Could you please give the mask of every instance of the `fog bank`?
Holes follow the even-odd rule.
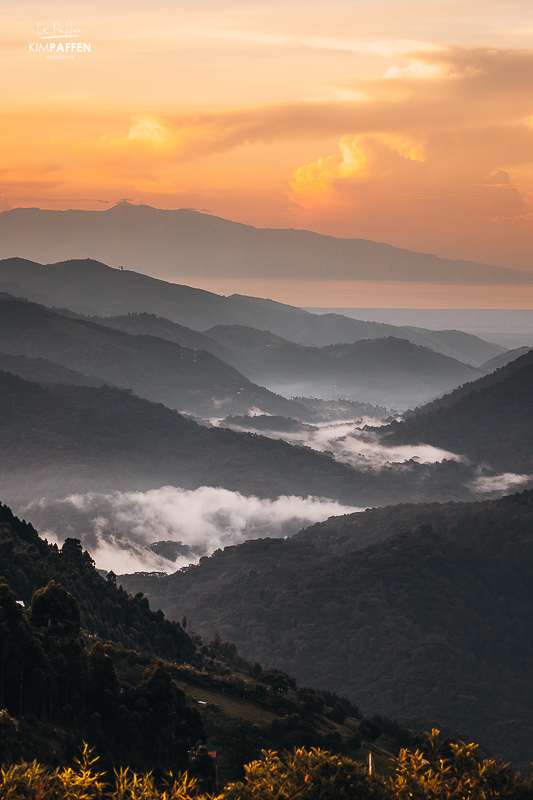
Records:
[[[533,475],[506,473],[493,476],[481,476],[470,483],[469,487],[475,492],[486,494],[492,492],[507,492],[520,487],[525,488],[525,485],[533,481]]]
[[[422,463],[439,463],[445,460],[463,461],[463,456],[429,445],[407,445],[388,447],[381,442],[377,432],[364,430],[365,426],[379,427],[380,423],[371,417],[355,421],[342,421],[322,423],[306,426],[307,430],[295,432],[275,430],[257,430],[252,426],[228,424],[220,420],[210,420],[213,424],[223,425],[237,431],[249,430],[269,438],[280,439],[294,445],[306,446],[318,451],[329,453],[338,461],[345,463],[359,470],[368,470],[375,471],[392,464],[400,464],[414,459]]]
[[[244,496],[239,493],[219,488],[203,487],[193,491],[168,486],[145,492],[115,492],[72,495],[62,500],[41,499],[24,508],[24,513],[48,540],[60,544],[68,537],[78,538],[90,553],[99,568],[120,573],[140,571],[158,571],[171,572],[221,548],[255,538],[292,536],[302,528],[330,517],[361,510],[325,498],[285,496],[272,500]],[[155,547],[156,552],[149,547],[157,542],[165,543]]]

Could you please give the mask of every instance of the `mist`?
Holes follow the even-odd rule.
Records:
[[[323,498],[311,497],[281,496],[274,500],[262,499],[219,488],[201,487],[193,491],[168,486],[145,492],[121,492],[77,494],[61,500],[42,498],[26,507],[23,512],[49,541],[60,544],[68,537],[78,538],[94,559],[98,568],[119,574],[140,571],[172,572],[222,548],[255,538],[292,536],[302,528],[330,517],[363,510]],[[163,543],[153,549],[149,547],[155,543]]]
[[[519,487],[525,487],[525,485],[533,481],[533,475],[508,473],[504,473],[494,476],[482,476],[477,478],[468,485],[475,493],[481,493],[485,494],[493,492],[500,494]]]
[[[465,382],[466,378],[454,380],[443,375],[415,375],[410,378],[389,374],[384,367],[380,373],[366,378],[359,383],[355,379],[341,383],[334,384],[329,380],[322,381],[315,375],[308,380],[289,382],[258,372],[249,373],[255,382],[284,397],[312,397],[330,401],[339,398],[355,402],[364,402],[377,406],[386,406],[400,412],[426,404],[442,394],[450,391],[460,384]]]
[[[257,432],[269,438],[280,439],[294,445],[306,446],[318,451],[328,453],[336,460],[347,464],[359,470],[368,471],[377,471],[392,464],[399,464],[414,460],[424,463],[440,463],[445,460],[465,461],[462,456],[430,445],[407,445],[388,447],[381,443],[379,435],[376,431],[365,430],[366,425],[377,427],[381,424],[373,418],[362,418],[356,422],[343,420],[335,422],[319,423],[307,426],[307,430],[295,432],[264,430],[256,431],[252,423],[250,426],[231,424],[227,426],[237,431],[247,430]],[[210,420],[224,426],[225,422]]]

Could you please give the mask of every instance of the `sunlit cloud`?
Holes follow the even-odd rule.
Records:
[[[434,43],[407,39],[370,41],[346,39],[330,37],[312,37],[283,33],[275,33],[256,30],[214,28],[182,27],[174,27],[170,32],[173,38],[186,39],[258,44],[279,47],[305,47],[320,50],[327,50],[369,54],[385,57],[399,56],[415,51],[439,49],[439,45]]]
[[[55,108],[35,106],[31,114],[13,114],[0,135],[0,143],[6,155],[0,178],[3,209],[29,202],[23,198],[48,196],[50,203],[66,202],[65,198],[117,198],[128,196],[165,207],[209,207],[215,213],[259,225],[306,227],[335,235],[368,238],[451,257],[467,258],[528,268],[531,262],[531,228],[533,203],[533,51],[486,48],[437,47],[408,39],[363,41],[250,31],[184,28],[179,35],[230,38],[327,51],[365,52],[385,61],[381,77],[366,79],[345,77],[317,87],[317,98],[187,111],[178,103],[157,113],[139,108],[129,112],[95,107],[68,109],[58,100]]]
[[[485,154],[501,169],[499,162],[515,166],[532,164],[533,129],[530,118],[533,113],[533,100],[529,91],[533,75],[533,52],[507,53],[483,51],[462,51],[448,49],[419,53],[407,68],[390,72],[381,80],[345,82],[344,88],[363,93],[366,99],[357,101],[301,101],[207,113],[193,113],[162,117],[135,117],[122,137],[104,137],[94,143],[86,141],[80,149],[115,147],[135,143],[160,148],[174,159],[187,160],[225,151],[241,146],[290,140],[369,135],[407,136],[413,140],[411,146],[422,147],[425,139],[441,140],[448,131],[454,140],[438,142],[448,146],[442,155],[449,160],[456,152],[458,159],[474,140],[484,145],[481,157]]]

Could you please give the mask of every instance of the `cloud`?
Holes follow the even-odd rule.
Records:
[[[445,460],[464,461],[462,456],[426,444],[388,447],[380,443],[379,434],[373,431],[363,430],[367,425],[378,427],[380,422],[373,418],[364,418],[356,423],[343,421],[327,423],[319,423],[313,426],[318,429],[306,432],[290,433],[275,431],[261,430],[261,435],[276,439],[282,439],[292,444],[303,445],[321,452],[330,452],[337,461],[349,464],[358,470],[367,471],[378,471],[392,464],[400,464],[413,460],[423,463],[440,463]],[[245,426],[231,425],[234,430],[248,430]],[[249,431],[256,430],[250,426]]]
[[[49,540],[61,542],[69,536],[80,539],[100,568],[120,572],[149,570],[172,571],[220,548],[254,538],[291,536],[305,526],[332,516],[361,510],[323,498],[283,496],[271,501],[218,488],[202,487],[193,491],[168,486],[146,492],[117,492],[74,495],[59,501],[44,498],[31,504],[24,511]],[[155,554],[147,546],[156,541],[180,542],[189,554],[171,560]]]
[[[494,175],[491,175],[487,181],[487,184],[492,185],[492,184],[503,185],[507,185],[510,181],[509,177],[509,173],[502,170],[498,170]]]
[[[509,126],[517,126],[523,137],[522,146],[515,152],[506,153],[514,164],[532,162],[530,118],[533,114],[533,102],[530,91],[533,74],[533,51],[466,50],[458,48],[413,51],[407,67],[389,69],[382,79],[347,81],[331,86],[353,94],[358,100],[303,100],[216,112],[134,117],[127,132],[121,136],[106,135],[97,141],[75,145],[77,151],[130,149],[133,154],[139,146],[176,160],[188,160],[245,145],[299,139],[314,139],[387,133],[420,139],[430,134],[473,127],[476,131],[490,126],[492,137],[508,132]]]
[[[533,198],[533,51],[484,48],[437,47],[409,42],[362,42],[324,37],[282,37],[274,42],[312,49],[357,51],[386,58],[382,78],[354,79],[349,74],[316,87],[315,95],[301,99],[201,111],[157,111],[155,102],[145,109],[66,113],[65,109],[14,116],[5,148],[9,169],[2,187],[13,206],[20,195],[52,193],[65,197],[101,197],[104,190],[111,197],[133,196],[163,207],[207,207],[224,216],[259,225],[309,228],[334,235],[366,238],[453,258],[467,258],[529,269],[531,264],[531,218]],[[34,180],[39,166],[55,182],[24,189],[30,171]],[[35,164],[18,155],[20,138],[34,154]],[[246,40],[248,32],[215,31],[213,35]]]
[[[290,48],[307,48],[319,50],[340,51],[389,57],[399,56],[417,50],[428,50],[439,49],[434,43],[425,43],[419,40],[401,39],[366,41],[333,37],[313,37],[282,33],[271,33],[255,30],[187,27],[181,26],[178,30],[172,32],[180,38],[211,41],[215,40],[238,43]]]
[[[417,53],[408,67],[390,70],[381,80],[345,82],[344,90],[352,89],[356,94],[366,93],[367,100],[353,104],[352,134],[345,132],[340,141],[340,155],[331,155],[299,168],[294,175],[291,186],[296,202],[321,196],[323,202],[331,202],[331,194],[348,190],[340,184],[351,184],[352,191],[363,182],[372,183],[377,194],[384,193],[384,180],[394,195],[424,194],[437,195],[466,193],[475,198],[481,186],[491,187],[483,194],[494,201],[520,205],[523,201],[515,187],[510,187],[509,168],[517,169],[533,164],[533,101],[525,88],[533,78],[533,53],[448,49],[440,51]]]
[[[272,178],[289,202],[284,217],[296,227],[309,227],[340,235],[355,235],[443,255],[507,264],[513,251],[520,251],[518,266],[530,264],[530,245],[526,231],[508,240],[518,218],[529,224],[533,193],[533,99],[530,88],[533,78],[533,51],[443,48],[412,52],[404,66],[388,69],[382,79],[348,80],[331,85],[331,92],[341,92],[344,99],[304,100],[213,112],[187,113],[154,117],[135,117],[124,134],[74,145],[76,156],[91,163],[96,156],[110,172],[123,176],[141,162],[145,168],[144,190],[169,190],[169,175],[186,163],[216,158],[239,148],[289,147],[291,142],[327,142],[324,154],[293,169],[284,188],[278,175]],[[254,178],[264,194],[267,184],[257,171]],[[234,190],[254,192],[248,176],[248,187]],[[209,180],[219,173],[211,170]],[[236,171],[229,181],[238,180]],[[336,138],[338,149],[330,143]]]
[[[470,483],[469,486],[474,492],[484,494],[492,492],[505,492],[511,489],[524,485],[533,481],[533,475],[524,475],[509,473],[505,473],[495,476],[481,476]]]

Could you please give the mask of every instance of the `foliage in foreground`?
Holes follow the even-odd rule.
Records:
[[[244,781],[229,784],[217,797],[222,800],[407,800],[533,800],[533,784],[500,762],[478,758],[475,744],[438,742],[438,731],[434,730],[427,737],[422,750],[412,753],[402,749],[398,758],[391,761],[391,774],[386,778],[369,772],[366,766],[349,758],[314,749],[308,751],[301,749],[282,756],[270,751],[263,751],[263,758],[246,766]],[[207,800],[216,796],[199,794],[197,782],[186,775],[176,778],[170,773],[162,786],[157,786],[151,774],[140,775],[124,769],[116,771],[114,783],[105,783],[103,774],[93,769],[96,759],[92,760],[87,745],[77,768],[48,769],[37,764],[21,764],[3,768],[0,772],[0,799],[12,800]]]

